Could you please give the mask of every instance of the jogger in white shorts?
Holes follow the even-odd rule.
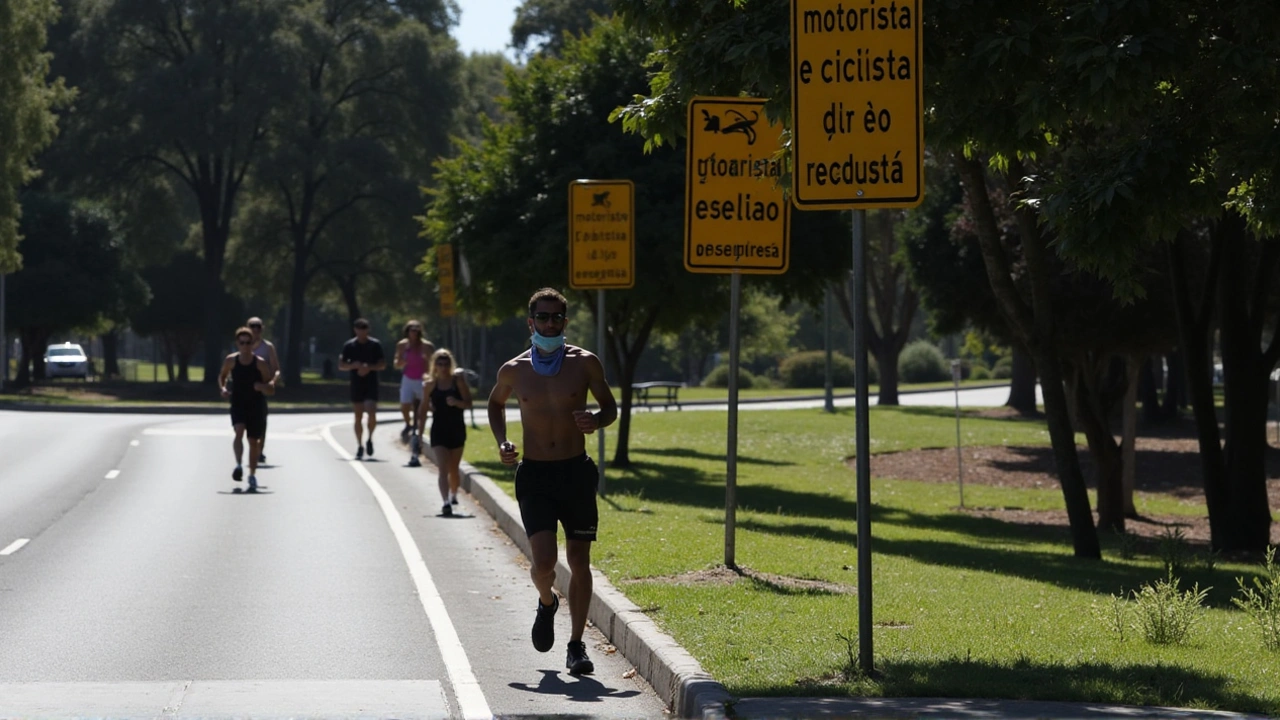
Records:
[[[418,320],[411,320],[404,325],[403,338],[397,342],[393,365],[402,372],[399,396],[400,408],[405,425],[401,432],[402,439],[408,439],[418,425],[416,416],[423,397],[423,379],[427,362],[435,349],[432,343],[423,338],[423,326]]]

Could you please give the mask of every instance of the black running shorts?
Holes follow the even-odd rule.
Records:
[[[265,405],[252,406],[246,407],[232,404],[231,409],[231,420],[233,427],[242,423],[245,427],[245,435],[251,439],[260,439],[264,437],[267,424],[267,409]]]
[[[378,394],[379,388],[377,382],[357,381],[352,381],[350,388],[350,395],[352,403],[376,404],[378,401]]]
[[[430,436],[429,441],[430,447],[443,447],[451,450],[464,447],[466,442],[466,423],[445,421],[443,422],[433,421],[430,430]]]
[[[554,533],[558,523],[563,525],[567,539],[594,541],[597,535],[598,511],[596,497],[599,470],[593,460],[585,453],[575,458],[557,461],[522,460],[517,469],[515,479],[516,496],[521,512],[522,521],[527,535],[548,530]]]

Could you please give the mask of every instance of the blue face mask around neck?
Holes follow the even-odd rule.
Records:
[[[555,336],[544,336],[534,330],[531,340],[533,345],[539,350],[545,353],[554,353],[565,345],[565,338],[563,333]]]

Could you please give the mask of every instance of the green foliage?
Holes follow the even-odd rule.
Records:
[[[1203,603],[1209,589],[1200,590],[1198,583],[1185,592],[1180,589],[1178,578],[1170,571],[1165,579],[1146,584],[1133,594],[1133,626],[1147,642],[1160,645],[1185,643],[1204,610]]]
[[[993,376],[992,371],[985,366],[980,364],[972,366],[969,372],[968,379],[973,380],[990,380]]]
[[[1162,532],[1158,541],[1158,556],[1161,560],[1167,572],[1171,575],[1181,575],[1187,567],[1192,557],[1192,553],[1181,528],[1166,528]]]
[[[56,0],[6,0],[0,4],[0,149],[0,273],[13,273],[21,264],[16,250],[21,237],[18,226],[21,213],[18,191],[37,174],[31,159],[53,140],[57,127],[53,110],[68,102],[72,95],[61,80],[48,82],[50,54],[46,52],[47,28],[60,15]]]
[[[1232,602],[1249,616],[1258,630],[1263,646],[1272,651],[1280,651],[1280,565],[1275,560],[1276,547],[1268,547],[1265,556],[1263,577],[1253,577],[1253,588],[1246,585],[1243,577],[1236,577],[1241,596],[1232,598]]]
[[[1011,355],[1002,357],[996,362],[992,369],[993,377],[1000,379],[1008,379],[1013,377],[1013,359]]]
[[[946,360],[941,351],[932,343],[926,340],[917,340],[905,346],[899,358],[899,372],[903,381],[909,383],[940,382],[950,378],[950,371]]]
[[[610,0],[524,0],[516,9],[516,17],[511,29],[511,46],[526,56],[539,52],[554,55],[560,54],[564,48],[566,34],[573,37],[589,30],[593,22],[593,15],[604,16],[611,14]]]
[[[826,352],[819,350],[796,353],[784,359],[779,365],[779,377],[784,387],[795,388],[824,388],[826,383]],[[850,387],[854,385],[855,375],[855,361],[842,353],[832,352],[832,384],[837,387]]]
[[[1129,602],[1123,593],[1119,595],[1110,595],[1104,600],[1094,602],[1091,606],[1091,611],[1095,620],[1108,632],[1116,634],[1122,643],[1125,638],[1125,632],[1131,624]]]
[[[729,364],[721,364],[711,370],[701,383],[706,387],[712,387],[723,388],[728,386],[729,374]],[[768,380],[755,375],[739,365],[738,372],[738,388],[744,389],[769,386]]]

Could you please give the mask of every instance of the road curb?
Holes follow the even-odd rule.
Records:
[[[593,591],[588,618],[635,668],[676,715],[683,718],[701,718],[723,712],[726,703],[732,697],[725,688],[701,667],[700,663],[670,636],[660,630],[652,620],[624,595],[599,571],[592,567]],[[530,547],[521,522],[518,504],[489,478],[464,461],[461,465],[461,484],[490,515],[526,556],[530,556]],[[570,572],[561,547],[556,574],[556,589],[567,597]]]

